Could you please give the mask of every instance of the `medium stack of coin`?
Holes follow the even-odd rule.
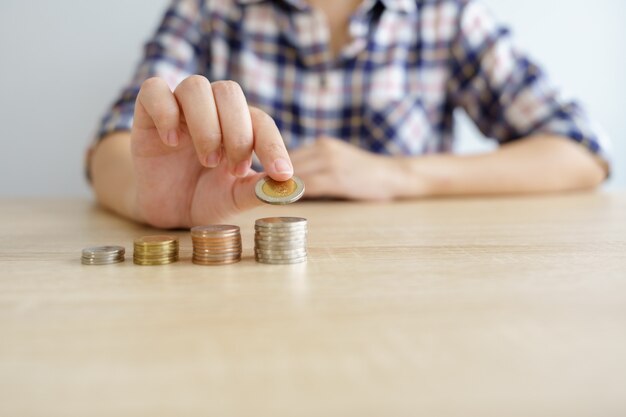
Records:
[[[303,262],[307,260],[307,220],[303,218],[293,217],[273,217],[255,220],[255,259],[259,262],[269,264],[291,264]]]
[[[118,263],[124,261],[125,248],[120,246],[101,246],[97,247],[90,247],[82,250],[81,262],[85,265],[105,265]]]
[[[134,263],[138,265],[163,265],[172,263],[178,261],[179,257],[179,239],[173,236],[163,235],[155,235],[153,236],[147,236],[139,238],[134,241]]]
[[[241,261],[242,244],[239,226],[227,225],[211,225],[207,226],[199,226],[191,228],[191,234],[193,245],[193,254],[192,259],[193,263],[201,265],[222,265],[235,263]]]

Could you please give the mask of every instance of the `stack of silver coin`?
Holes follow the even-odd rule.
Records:
[[[105,265],[123,262],[125,258],[125,248],[120,246],[101,246],[97,247],[90,247],[82,250],[81,262],[85,265]]]
[[[273,217],[255,220],[255,258],[257,262],[269,264],[291,264],[303,262],[307,260],[307,220],[303,218],[293,217]]]

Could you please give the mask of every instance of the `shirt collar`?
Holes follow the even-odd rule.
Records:
[[[416,0],[380,0],[387,9],[400,12],[409,13],[416,11]],[[309,6],[306,0],[279,0],[298,10],[302,11],[307,10]],[[259,3],[268,0],[236,0],[239,4],[243,4],[243,5]]]

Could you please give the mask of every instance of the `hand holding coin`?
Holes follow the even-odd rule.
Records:
[[[132,210],[138,220],[160,228],[171,228],[224,223],[230,216],[259,205],[254,190],[256,183],[265,174],[278,181],[286,181],[293,175],[293,168],[280,131],[271,117],[259,108],[249,106],[240,86],[231,81],[219,81],[212,83],[203,76],[189,76],[172,91],[164,79],[152,78],[145,81],[138,95],[131,134],[131,151],[136,187]],[[251,169],[253,153],[257,156],[266,173],[260,174]]]

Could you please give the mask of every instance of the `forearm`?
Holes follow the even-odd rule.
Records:
[[[589,189],[599,185],[607,174],[607,168],[587,150],[565,138],[553,136],[543,137],[537,136],[524,139],[505,145],[494,151],[486,154],[462,156],[456,155],[436,155],[406,159],[402,161],[403,169],[409,179],[407,188],[401,191],[399,197],[463,195],[512,194],[534,193]]]
[[[136,198],[136,180],[131,156],[130,137],[130,132],[116,132],[104,138],[96,147],[90,161],[90,172],[96,197],[103,206],[123,216],[136,221],[142,222],[143,220],[138,212]]]

